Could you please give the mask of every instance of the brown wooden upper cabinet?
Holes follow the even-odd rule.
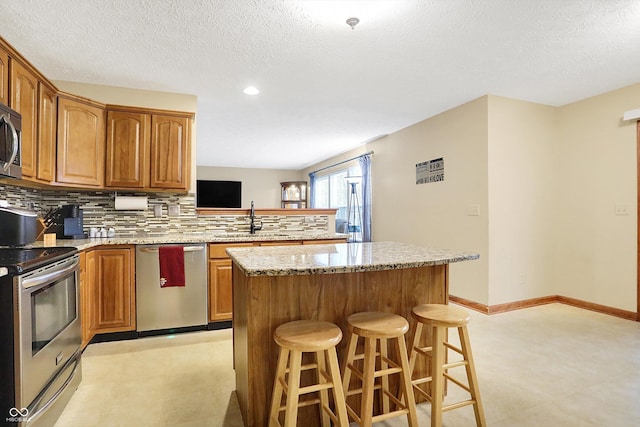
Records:
[[[36,180],[50,183],[54,181],[56,177],[55,171],[56,157],[57,114],[57,89],[41,81],[38,84],[38,143]]]
[[[9,104],[9,55],[7,50],[0,44],[0,103],[7,105]]]
[[[106,169],[105,186],[112,188],[161,189],[188,190],[190,175],[190,129],[192,114],[130,107],[108,106],[107,120]]]
[[[150,114],[116,111],[107,111],[106,167],[105,186],[119,188],[144,188],[148,186],[149,174]]]
[[[10,107],[22,115],[21,151],[22,173],[24,177],[36,177],[37,168],[37,123],[38,101],[38,79],[34,72],[12,58],[10,61]]]
[[[151,122],[152,127],[151,138],[151,160],[150,165],[151,169],[150,188],[162,188],[182,190],[188,190],[190,177],[190,131],[191,117],[184,117],[153,114]]]
[[[104,184],[105,124],[105,108],[99,104],[89,100],[66,94],[60,94],[58,101],[57,146],[57,182],[64,184],[73,184],[74,186],[103,188]]]

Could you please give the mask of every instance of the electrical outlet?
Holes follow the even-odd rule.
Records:
[[[468,216],[479,216],[480,214],[480,206],[478,205],[468,205],[465,209],[465,214]]]
[[[172,217],[179,216],[180,214],[180,205],[169,205],[168,208],[168,216]]]
[[[616,204],[615,207],[615,215],[628,215],[630,214],[630,210],[629,205],[623,204]]]

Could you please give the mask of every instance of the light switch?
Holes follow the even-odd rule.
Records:
[[[155,205],[154,208],[154,217],[158,218],[162,217],[162,205]]]
[[[468,205],[465,209],[465,214],[468,216],[479,216],[480,214],[480,206],[478,205]]]

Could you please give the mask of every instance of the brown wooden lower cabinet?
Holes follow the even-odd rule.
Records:
[[[279,246],[309,244],[316,244],[345,243],[347,239],[334,239],[330,240],[292,241],[271,241],[236,243],[209,243],[209,261],[208,265],[209,289],[209,322],[227,321],[232,319],[233,315],[232,310],[232,263],[229,257],[226,253],[226,248],[231,247],[270,246]]]
[[[227,247],[241,247],[254,246],[253,243],[238,243],[236,244],[224,243],[218,244],[209,244],[209,302],[209,322],[227,321],[232,319],[232,282],[231,269],[232,263],[225,251]]]
[[[229,320],[232,318],[232,300],[231,269],[231,260],[226,259],[209,260],[209,322]]]
[[[136,331],[135,300],[135,252],[134,247],[116,247],[118,248],[98,249],[94,250],[95,264],[95,281],[93,303],[96,333]]]

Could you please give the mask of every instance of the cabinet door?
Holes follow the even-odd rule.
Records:
[[[212,322],[224,320],[232,320],[232,261],[228,259],[209,260],[209,321]]]
[[[22,170],[23,177],[35,177],[37,164],[37,122],[38,100],[38,81],[35,75],[20,63],[11,59],[10,67],[11,89],[10,88],[11,98],[10,106],[22,116],[21,152]]]
[[[109,111],[107,116],[106,163],[106,172],[105,183],[106,187],[143,188],[148,186],[149,166],[150,118],[149,114]]]
[[[188,190],[190,175],[190,118],[166,116],[162,115],[152,115],[151,153],[151,167],[150,188],[162,188]]]
[[[7,105],[9,104],[9,56],[7,50],[0,46],[0,103]]]
[[[49,182],[54,181],[55,176],[57,117],[57,98],[56,91],[44,83],[39,82],[38,87],[38,95],[39,100],[38,105],[38,129],[37,172],[36,176],[38,180]]]
[[[135,302],[132,253],[132,249],[126,248],[124,249],[101,249],[95,251],[95,284],[97,305],[95,313],[96,319],[96,332],[118,332],[135,330]]]
[[[104,179],[105,124],[104,109],[69,99],[60,97],[58,101],[58,130],[57,165],[57,182],[62,183],[93,187],[103,187]]]

